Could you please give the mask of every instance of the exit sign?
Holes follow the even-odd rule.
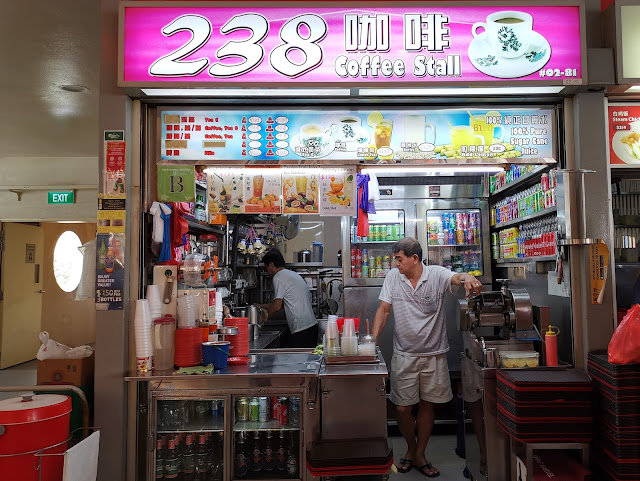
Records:
[[[58,192],[48,192],[48,204],[74,204],[75,200],[74,191],[62,191]]]

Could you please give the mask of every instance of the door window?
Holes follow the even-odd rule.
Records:
[[[62,290],[66,292],[71,292],[77,288],[81,279],[83,264],[83,256],[78,248],[82,246],[81,241],[77,234],[71,231],[66,231],[59,236],[54,249],[53,264],[54,275],[57,283]]]

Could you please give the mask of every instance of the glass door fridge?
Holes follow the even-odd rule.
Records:
[[[430,200],[427,205],[423,247],[426,243],[425,263],[429,265],[439,265],[458,273],[467,272],[477,277],[484,283],[490,282],[490,258],[487,210],[482,205],[486,201],[458,201]]]

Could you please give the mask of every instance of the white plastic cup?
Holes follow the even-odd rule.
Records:
[[[332,319],[327,321],[326,332],[325,331],[326,338],[327,340],[332,339],[339,339],[339,333],[337,324],[337,320]]]
[[[354,337],[356,336],[355,332],[355,328],[354,319],[350,318],[346,318],[344,322],[342,335],[347,337]]]
[[[341,341],[341,352],[343,356],[353,356],[357,355],[358,349],[357,338],[355,335],[351,336],[347,336],[343,335]]]
[[[149,304],[150,312],[153,320],[157,318],[162,317],[162,310],[161,289],[162,288],[158,285],[151,284],[147,286],[146,297]]]

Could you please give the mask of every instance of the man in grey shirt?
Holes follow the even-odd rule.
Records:
[[[312,307],[310,290],[307,284],[299,274],[285,268],[285,261],[279,250],[273,249],[265,254],[263,261],[266,272],[273,277],[274,299],[270,304],[260,305],[266,312],[268,318],[284,307],[285,313],[290,333],[288,347],[315,347],[317,343],[318,332],[317,321]]]
[[[390,372],[391,391],[390,400],[396,405],[398,426],[407,443],[407,451],[397,467],[399,472],[406,473],[415,468],[427,477],[439,477],[439,470],[426,460],[425,453],[434,422],[434,403],[445,403],[451,400],[452,396],[446,353],[449,349],[443,305],[445,294],[452,291],[452,287],[463,285],[468,294],[481,292],[482,284],[472,275],[465,273],[454,273],[440,266],[424,266],[422,262],[422,248],[415,238],[405,238],[395,243],[392,249],[397,268],[392,269],[385,279],[379,298],[381,302],[376,314],[373,329],[374,336],[378,339],[388,319],[392,306],[394,311],[395,326],[393,339],[394,349]],[[413,405],[420,403],[417,418],[412,415]]]

